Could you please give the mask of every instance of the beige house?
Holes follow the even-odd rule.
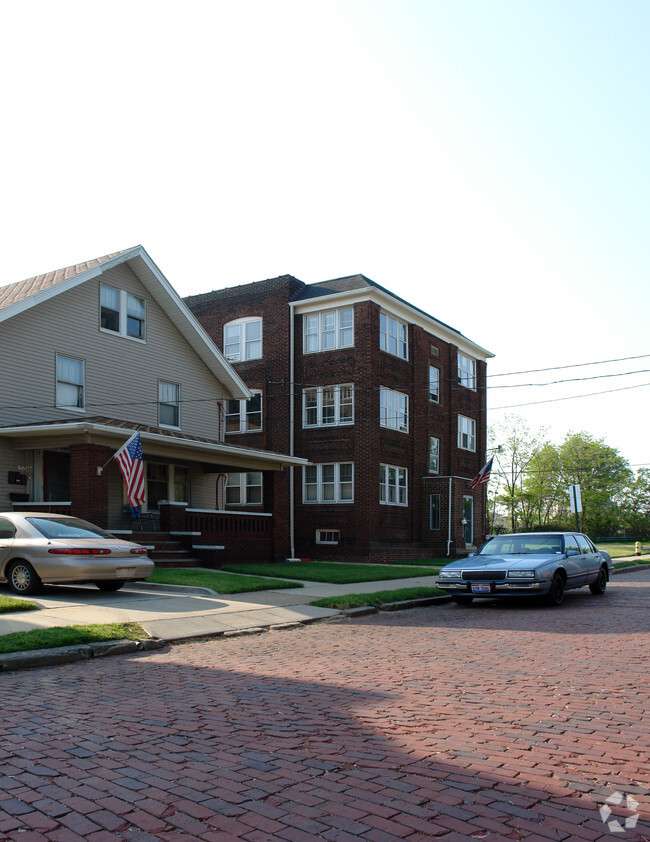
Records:
[[[306,464],[304,459],[224,443],[226,401],[248,399],[252,395],[141,245],[136,247],[0,288],[0,353],[3,387],[0,402],[0,510],[23,509],[69,512],[111,529],[129,528],[131,515],[126,504],[124,484],[113,455],[135,430],[141,433],[147,498],[142,508],[155,522],[224,547],[224,557],[242,557],[237,547],[246,546],[248,554],[263,560],[285,556],[290,545],[289,524],[273,522],[274,486],[285,467]],[[239,476],[255,476],[263,489],[264,511],[253,515],[226,509],[226,486]]]

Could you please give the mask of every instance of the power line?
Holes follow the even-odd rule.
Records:
[[[488,407],[488,412],[527,406],[545,404],[576,399],[602,395],[649,386],[650,382],[633,386],[622,387],[618,389],[615,389],[581,395],[573,395],[560,398],[550,399],[539,401],[535,401],[499,407]]]
[[[522,374],[539,373],[547,371],[559,370],[596,365],[602,365],[617,362],[640,359],[646,358],[650,357],[650,354],[631,356],[607,360],[573,364],[529,370],[492,374],[487,374],[487,378],[510,376],[518,375]]]

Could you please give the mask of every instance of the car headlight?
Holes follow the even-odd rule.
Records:
[[[519,570],[515,569],[513,570],[509,570],[507,574],[507,578],[524,579],[535,579],[535,571],[531,570]]]
[[[441,570],[438,575],[438,578],[461,578],[462,574],[462,570]]]

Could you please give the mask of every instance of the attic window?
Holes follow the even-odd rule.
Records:
[[[145,341],[145,300],[126,291],[117,289],[102,283],[100,295],[100,328],[105,331],[118,334],[125,337]]]

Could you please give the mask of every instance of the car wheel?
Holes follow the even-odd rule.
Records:
[[[469,596],[456,595],[452,597],[453,602],[459,605],[468,605],[472,603],[474,597]]]
[[[15,594],[22,595],[32,595],[37,593],[41,590],[42,584],[41,580],[32,566],[29,562],[22,560],[15,560],[9,567],[7,573],[7,580],[9,587]]]
[[[607,582],[607,570],[602,566],[599,570],[597,578],[594,582],[589,585],[589,588],[592,594],[597,595],[601,595],[606,592]]]
[[[98,589],[104,592],[114,592],[120,589],[126,583],[123,581],[115,580],[113,581],[98,581],[94,583]]]
[[[547,603],[554,606],[560,606],[562,603],[564,598],[565,586],[564,580],[561,574],[556,573],[553,577],[550,589],[547,595]]]

